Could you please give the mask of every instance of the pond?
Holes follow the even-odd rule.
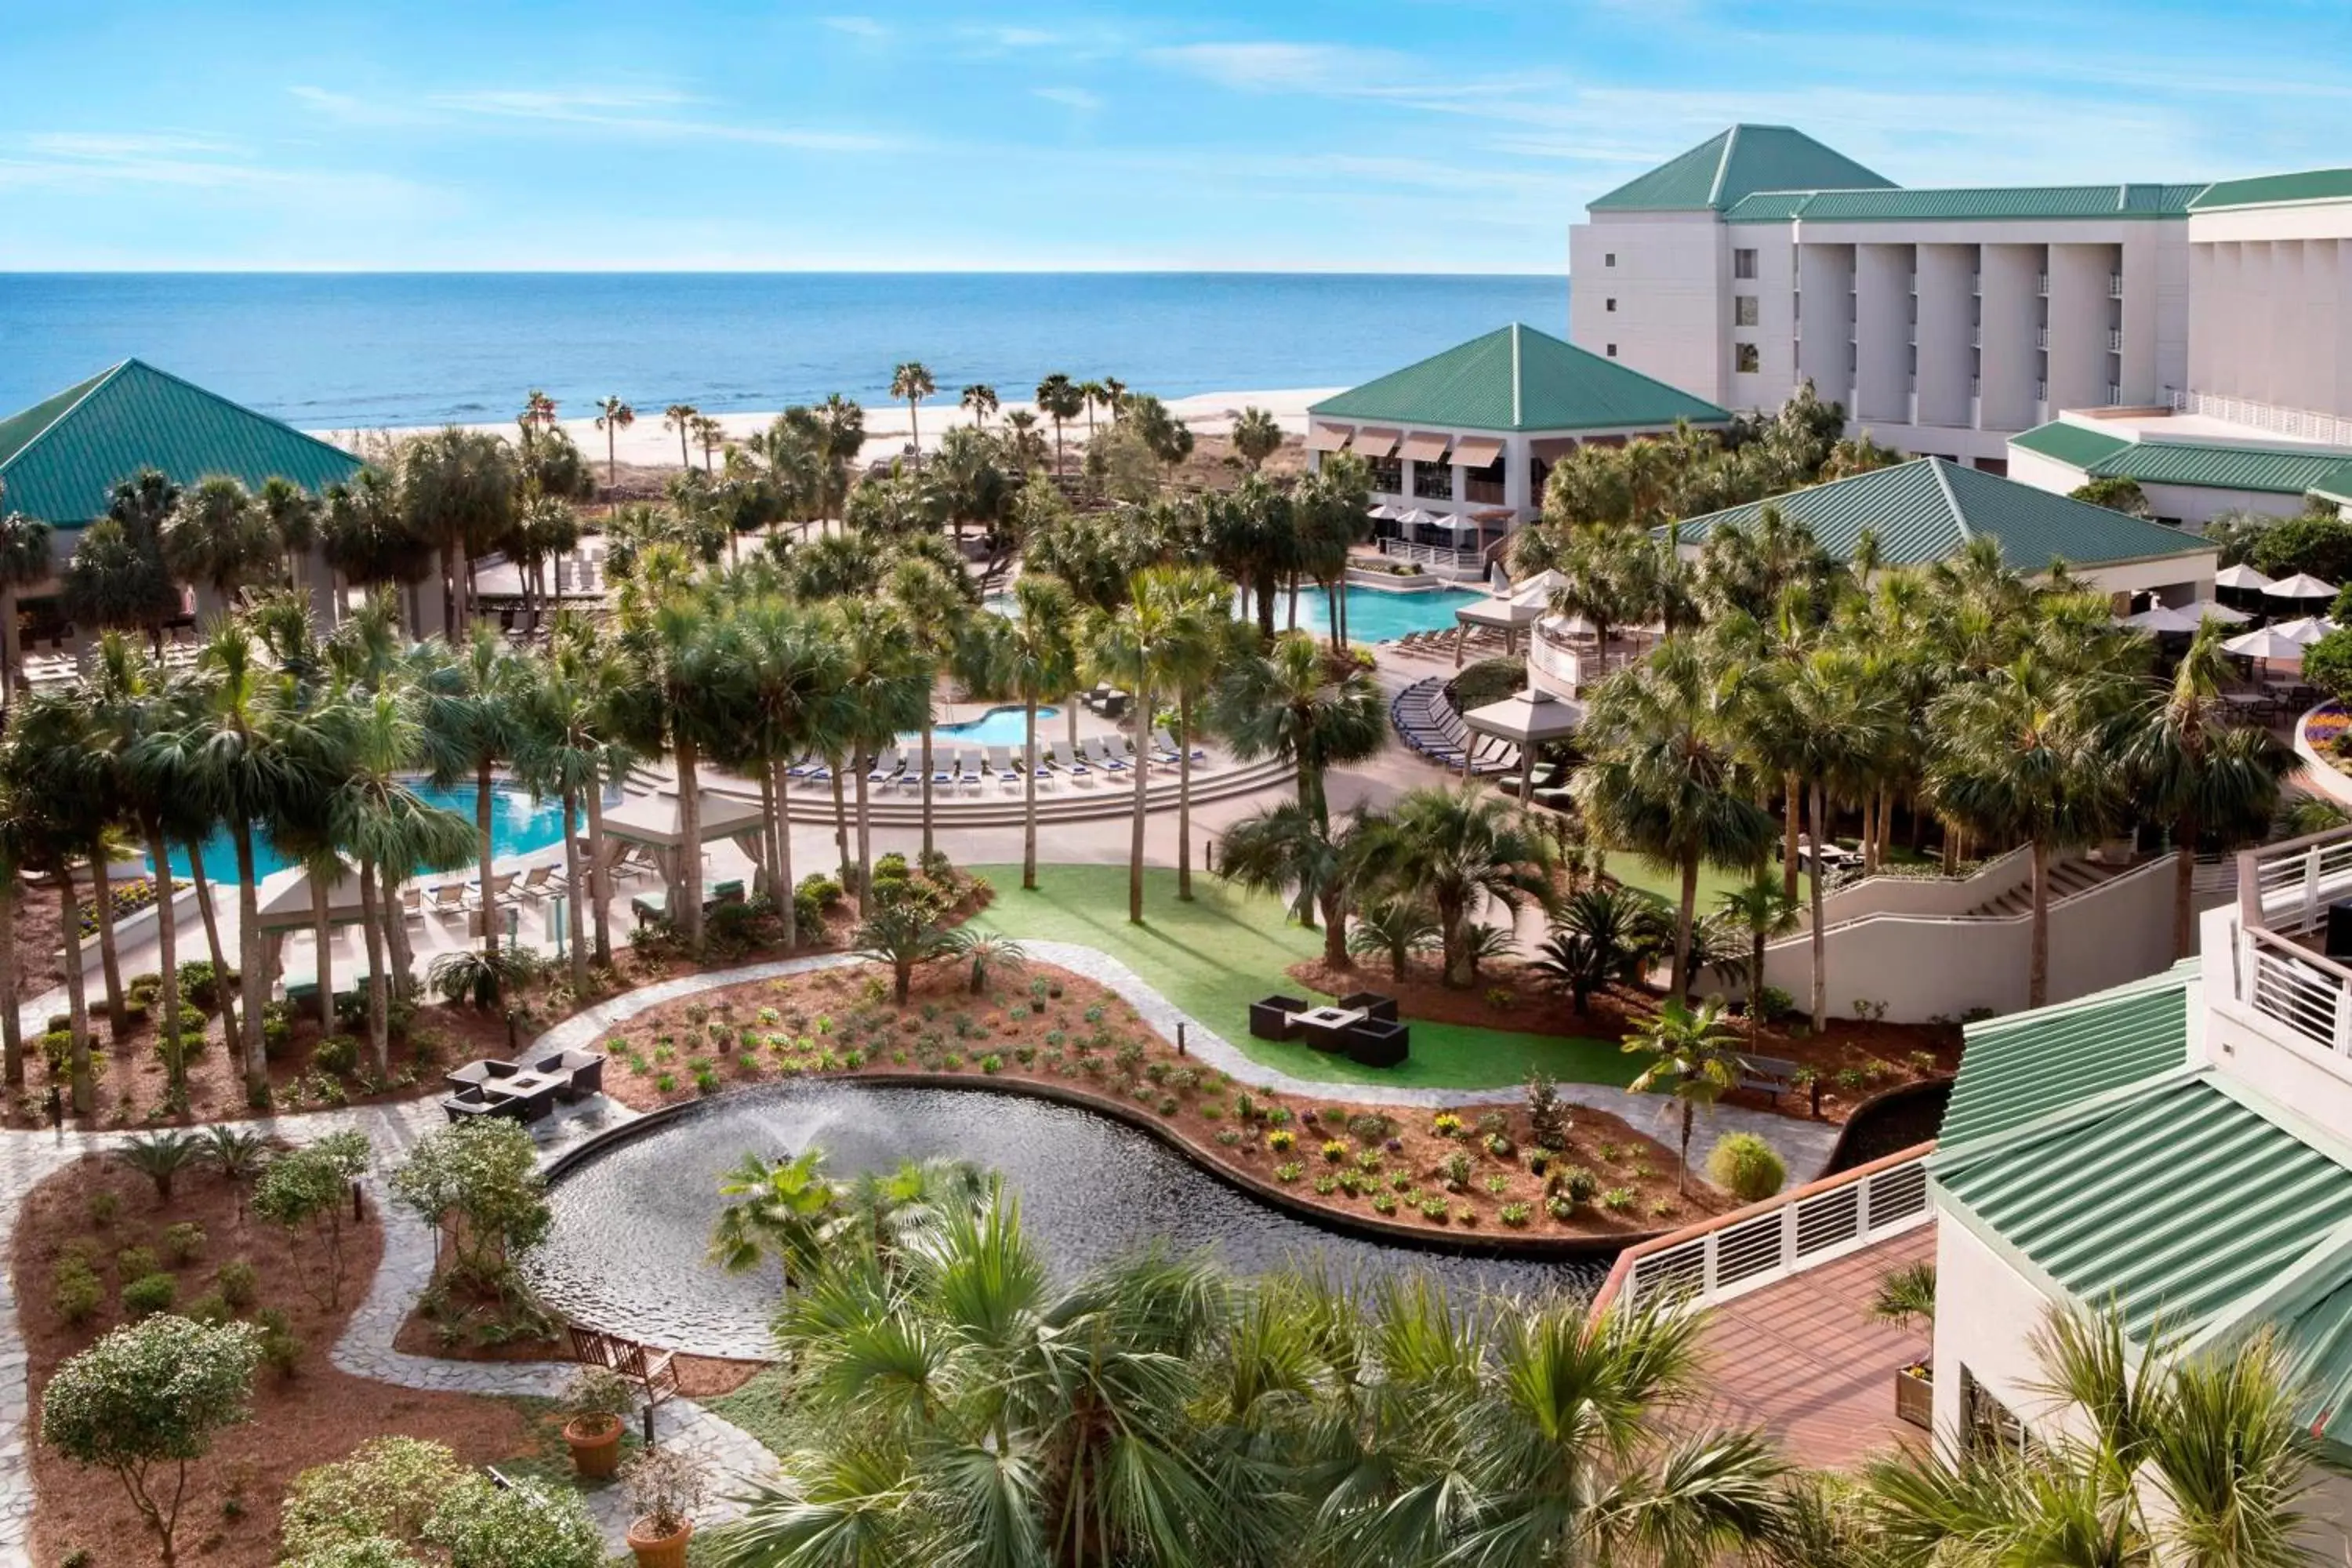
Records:
[[[1236,1192],[1139,1131],[1081,1109],[986,1091],[805,1081],[765,1086],[710,1101],[635,1141],[618,1143],[571,1170],[554,1187],[555,1227],[531,1268],[550,1305],[578,1321],[698,1353],[753,1357],[770,1354],[766,1327],[779,1299],[775,1271],[730,1276],[706,1260],[707,1237],[722,1204],[717,1183],[748,1151],[771,1158],[819,1145],[836,1180],[910,1159],[953,1156],[1001,1172],[1021,1204],[1026,1231],[1062,1279],[1154,1241],[1180,1250],[1212,1249],[1230,1267],[1250,1274],[1312,1259],[1351,1279],[1421,1267],[1462,1290],[1592,1289],[1606,1272],[1606,1260],[1554,1264],[1455,1257],[1336,1236]]]

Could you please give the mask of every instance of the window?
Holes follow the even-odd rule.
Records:
[[[1734,279],[1738,279],[1751,280],[1758,278],[1758,250],[1751,248],[1735,248],[1733,254]]]
[[[1616,343],[1611,342],[1605,345],[1605,357],[1612,359],[1618,357],[1618,347]]]
[[[1606,298],[1604,308],[1606,313],[1616,313],[1618,302],[1614,297]]]
[[[1452,500],[1454,496],[1454,467],[1448,462],[1414,462],[1412,478],[1412,496],[1423,499]]]
[[[1402,460],[1394,457],[1371,459],[1369,465],[1371,488],[1375,492],[1401,496],[1403,492]]]
[[[2032,1439],[2018,1418],[1978,1381],[1964,1364],[1960,1370],[1962,1441],[1969,1452],[2004,1449],[2021,1454],[2031,1452]]]
[[[1734,325],[1740,327],[1757,327],[1760,321],[1759,301],[1757,296],[1742,295],[1735,297]]]
[[[1464,499],[1475,504],[1502,505],[1506,498],[1505,457],[1499,452],[1493,462],[1482,468],[1472,468],[1464,469]]]
[[[1617,260],[1615,253],[1606,253],[1604,257],[1604,266],[1612,268],[1616,266]]]
[[[1758,346],[1752,343],[1739,343],[1735,345],[1735,371],[1743,374],[1755,374],[1760,372],[1760,355]]]

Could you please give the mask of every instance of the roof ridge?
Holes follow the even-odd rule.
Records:
[[[1944,498],[1964,542],[1976,537],[1968,519],[1966,512],[1944,470],[1944,458],[1932,455],[1918,459],[1930,465],[1929,470]]]
[[[125,357],[81,384],[80,394],[31,436],[27,437],[12,451],[0,458],[0,466],[11,465],[37,446],[68,418],[114,380],[129,366],[141,363],[133,357]]]
[[[301,440],[343,458],[359,460],[359,454],[352,452],[293,426],[289,422],[264,413],[135,356],[130,356],[109,373],[101,386],[127,368],[135,365],[140,369],[240,415],[278,426]]]
[[[1717,205],[1723,186],[1726,182],[1742,127],[1738,122],[1734,122],[1726,132],[1715,175],[1709,188],[1707,205],[1711,207]]]
[[[1523,423],[1523,376],[1520,339],[1522,324],[1515,320],[1510,325],[1510,349],[1511,353],[1510,383],[1512,405],[1512,420],[1515,429]]]

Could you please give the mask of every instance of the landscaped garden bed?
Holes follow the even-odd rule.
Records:
[[[907,1005],[894,1003],[887,970],[859,965],[723,988],[653,1008],[614,1027],[596,1046],[608,1053],[605,1092],[640,1110],[724,1092],[730,1088],[804,1076],[887,1076],[1024,1085],[1102,1104],[1158,1127],[1213,1170],[1348,1218],[1438,1231],[1543,1237],[1618,1237],[1683,1224],[1733,1202],[1696,1174],[1680,1194],[1674,1152],[1612,1115],[1568,1106],[1558,1148],[1541,1148],[1526,1102],[1441,1113],[1266,1091],[1180,1054],[1114,993],[1060,969],[994,967],[975,995],[964,965],[919,972]],[[1715,1139],[1703,1132],[1693,1153],[1701,1158]]]

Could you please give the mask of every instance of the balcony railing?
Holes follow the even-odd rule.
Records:
[[[1705,1307],[1914,1227],[1932,1218],[1925,1163],[1934,1145],[1924,1143],[1695,1227],[1622,1252],[1594,1301],[1593,1310],[1660,1304]]]
[[[2249,425],[2284,436],[2334,446],[2352,447],[2352,419],[2321,412],[2281,407],[2252,400],[2175,388],[2169,390],[2169,403],[2175,411],[2197,414],[2235,423]]]
[[[2109,274],[2107,289],[2108,297],[2114,299],[2121,299],[2123,295],[2123,275],[2117,272]]]
[[[2036,274],[2036,294],[2046,298],[2050,290],[2050,274],[2046,271]]]
[[[1982,329],[1980,325],[1970,325],[1969,341],[1971,347],[1980,348],[1982,344]]]
[[[2035,344],[2038,349],[2047,349],[2050,345],[2050,330],[2047,326],[2037,327],[2035,333]]]
[[[2108,406],[2116,406],[2124,403],[2121,385],[2116,383],[2108,383],[2105,387],[2105,402]]]
[[[2337,829],[2242,852],[2237,857],[2239,951],[2235,979],[2239,1001],[2307,1041],[2339,1055],[2352,1056],[2352,970],[2296,941],[2323,928],[2330,904],[2352,892],[2352,829]]]
[[[2123,349],[2123,334],[2120,329],[2110,329],[2106,334],[2108,353],[2120,353]]]
[[[1382,553],[1390,559],[1433,567],[1461,571],[1482,571],[1486,563],[1486,552],[1478,549],[1461,549],[1419,544],[1399,540],[1382,540],[1380,544]]]

